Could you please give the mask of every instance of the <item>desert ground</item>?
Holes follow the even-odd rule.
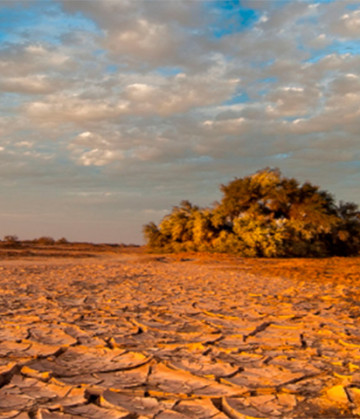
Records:
[[[26,253],[15,251],[0,254],[0,418],[45,419],[95,418],[100,419],[132,418],[180,419],[191,418],[335,418],[360,416],[360,258],[261,260],[209,255],[149,255],[139,251],[110,251],[71,254],[50,252]]]

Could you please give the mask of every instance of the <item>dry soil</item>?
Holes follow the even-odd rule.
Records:
[[[307,418],[360,417],[360,289],[360,259],[286,260],[255,260],[193,255],[155,256],[136,254],[102,255],[91,258],[28,258],[0,261],[0,418],[45,419],[96,418],[100,419],[133,418],[177,419],[184,418]]]

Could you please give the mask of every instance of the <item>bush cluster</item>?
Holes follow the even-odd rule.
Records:
[[[265,168],[251,175],[233,181],[226,185],[220,185],[223,196],[222,201],[209,208],[200,208],[187,201],[182,201],[179,206],[175,206],[170,213],[163,218],[159,225],[152,222],[144,226],[144,234],[147,245],[151,250],[160,252],[199,251],[206,251],[237,254],[242,256],[257,257],[305,257],[346,256],[359,254],[360,248],[360,213],[356,204],[340,202],[338,205],[331,194],[308,182],[301,184],[295,179],[284,177],[278,169]]]

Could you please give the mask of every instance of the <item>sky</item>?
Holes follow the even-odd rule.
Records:
[[[0,0],[0,237],[15,233],[21,240],[47,236],[77,241],[143,244],[142,226],[151,221],[157,222],[184,198],[199,206],[208,206],[221,199],[220,185],[267,167],[278,167],[284,175],[313,183],[332,193],[338,200],[360,202],[360,2],[353,0],[288,1],[284,0],[225,0],[221,1],[177,0],[52,0],[34,1]]]

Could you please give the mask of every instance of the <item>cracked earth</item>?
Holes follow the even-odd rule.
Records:
[[[359,259],[337,260],[254,261],[241,259],[234,261],[190,258],[160,257],[141,255],[118,255],[75,260],[47,258],[0,261],[0,418],[45,419],[95,418],[99,419],[136,418],[176,419],[195,418],[301,418],[360,417],[360,290]]]

